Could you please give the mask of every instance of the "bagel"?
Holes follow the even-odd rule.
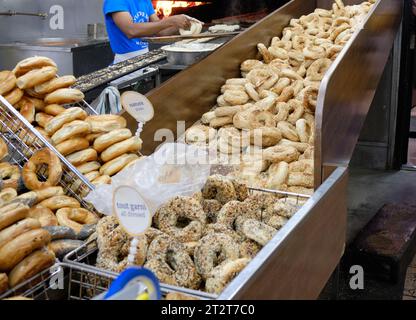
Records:
[[[264,147],[268,147],[276,145],[282,138],[282,135],[279,129],[274,127],[260,127],[250,131],[250,143],[257,146]]]
[[[66,157],[69,162],[75,166],[78,166],[84,163],[92,161],[97,161],[98,157],[97,151],[91,148],[86,149],[81,151],[78,151],[69,155]]]
[[[281,189],[281,186],[285,184],[289,173],[289,165],[287,162],[281,161],[282,162],[272,163],[270,166],[268,170],[268,175],[269,177],[267,181],[267,188],[272,189]]]
[[[85,174],[90,173],[88,172],[96,171],[100,169],[101,165],[100,163],[96,161],[91,161],[93,162],[87,162],[77,166],[77,169],[80,173]]]
[[[282,102],[288,102],[294,95],[294,90],[292,86],[284,88],[276,101],[277,103]]]
[[[0,95],[4,95],[5,93],[9,92],[15,88],[16,84],[16,78],[12,71],[1,71],[0,74]]]
[[[103,175],[97,178],[90,182],[94,185],[99,186],[97,185],[107,184],[111,184],[111,177],[107,175]]]
[[[87,139],[78,137],[75,137],[60,143],[54,147],[63,155],[66,156],[75,152],[86,149],[89,147],[89,143]]]
[[[226,82],[227,85],[238,85],[243,86],[247,83],[247,79],[243,78],[230,78],[232,79],[227,79]]]
[[[91,133],[85,136],[85,137],[89,142],[90,144],[94,142],[95,140],[96,139],[102,135],[106,133]]]
[[[61,178],[62,174],[62,166],[59,158],[49,149],[45,148],[34,153],[32,157],[27,161],[23,168],[22,173],[23,181],[26,187],[30,190],[38,190],[57,185]],[[48,166],[48,176],[46,181],[41,182],[38,178],[37,173],[37,167],[43,164]]]
[[[254,69],[247,74],[246,78],[249,82],[253,84],[255,88],[259,88],[262,85],[269,79],[273,76],[272,72],[268,69],[267,69],[261,68],[263,69]]]
[[[3,188],[7,188],[20,189],[21,177],[20,168],[16,165],[12,165],[6,162],[2,163],[0,163],[0,190]]]
[[[8,271],[12,270],[15,266],[27,256],[33,252],[45,246],[50,242],[51,238],[49,232],[43,229],[37,229],[29,231],[22,234],[10,241],[0,248],[0,271]]]
[[[252,83],[246,83],[244,88],[251,99],[255,101],[259,101],[260,99],[258,92],[257,93],[256,89]]]
[[[60,196],[55,196],[44,200],[40,202],[37,206],[38,207],[44,207],[49,209],[53,211],[63,208],[80,208],[80,203],[75,199],[71,197],[64,195],[58,195]]]
[[[247,238],[252,240],[258,243],[264,247],[273,237],[277,231],[275,228],[271,227],[264,223],[253,219],[247,219],[242,226],[242,232]]]
[[[56,257],[60,260],[63,260],[66,255],[72,251],[73,251],[80,247],[84,244],[84,242],[80,240],[66,239],[59,239],[53,241],[48,245],[48,249],[53,252]]]
[[[34,276],[44,270],[54,265],[55,261],[55,254],[51,251],[45,248],[43,248],[32,253],[21,261],[13,268],[9,274],[9,284],[11,288],[17,285]]]
[[[205,284],[205,288],[208,293],[216,294],[220,294],[228,284],[232,281],[234,277],[244,269],[250,261],[250,259],[244,258],[234,260],[221,264],[213,269],[210,273],[207,279]]]
[[[35,113],[36,111],[34,103],[28,99],[27,100],[24,96],[18,103],[20,111],[19,109],[20,114],[30,123],[33,123],[35,120]]]
[[[247,59],[249,60],[245,60],[241,65],[240,68],[242,72],[249,72],[254,69],[263,66],[263,64],[261,61],[254,59]]]
[[[210,121],[209,125],[213,128],[219,128],[229,124],[233,123],[233,117],[231,116],[225,116],[221,117],[216,117]]]
[[[289,163],[298,159],[300,155],[296,148],[289,146],[282,146],[279,145],[265,149],[263,153],[264,157],[264,159],[275,163],[278,162],[284,161],[288,163]]]
[[[239,257],[239,247],[236,241],[230,236],[225,234],[218,233],[214,233],[206,236],[201,239],[195,249],[194,257],[195,265],[196,269],[201,276],[206,279],[211,271],[218,265],[227,260],[237,260]]]
[[[36,112],[40,112],[44,110],[45,106],[45,104],[43,100],[32,97],[25,95],[24,98],[25,100],[29,100],[30,101],[34,104]]]
[[[45,207],[37,206],[38,207],[34,207],[29,210],[28,217],[31,218],[35,219],[39,222],[41,227],[53,226],[57,226],[58,224],[57,218],[54,214],[50,209]]]
[[[29,209],[29,207],[25,205],[20,204],[12,203],[1,208],[0,223],[0,231],[21,220],[27,218]]]
[[[11,188],[5,188],[1,190],[0,195],[0,207],[1,207],[5,204],[11,201],[17,197],[17,192],[15,189]]]
[[[15,238],[28,231],[41,228],[41,225],[39,221],[35,219],[28,217],[15,223],[4,229],[0,231],[0,248],[4,246],[7,243]]]
[[[46,106],[45,106],[43,110],[46,114],[53,116],[57,116],[63,112],[67,110],[67,109],[60,105],[56,104],[51,104]]]
[[[217,102],[216,100],[218,106],[221,107],[229,107],[231,104],[226,101],[225,102],[224,95],[220,95],[219,97],[218,95]]]
[[[239,105],[243,105],[245,104],[249,101],[249,97],[245,91],[227,90],[224,94],[224,100],[228,103],[233,106]]]
[[[294,126],[290,123],[286,121],[281,121],[277,124],[277,128],[280,129],[281,132],[283,137],[287,139],[292,141],[297,142],[299,141],[299,137],[296,130],[295,126]]]
[[[19,88],[16,88],[4,96],[4,97],[12,106],[19,102],[24,95],[24,91]]]
[[[101,159],[103,162],[107,162],[125,153],[132,152],[138,152],[141,148],[142,144],[142,140],[139,137],[135,136],[121,142],[119,142],[111,146],[104,150],[101,154]]]
[[[53,116],[42,112],[38,112],[40,113],[36,113],[35,118],[35,120],[40,127],[45,128],[46,124],[52,119],[53,119]],[[47,133],[46,130],[45,132]],[[48,135],[49,137],[49,134]]]
[[[191,25],[189,30],[181,28],[179,30],[180,35],[182,36],[186,36],[197,35],[201,33],[203,25],[202,24],[202,23],[195,21],[190,21]]]
[[[330,59],[326,58],[322,58],[313,62],[310,66],[307,71],[307,78],[312,81],[321,81],[323,78],[326,72],[329,68],[330,67],[332,62]]]
[[[7,155],[8,157],[8,147],[4,139],[0,136],[0,161],[4,159]]]
[[[204,113],[201,118],[201,122],[204,124],[209,124],[210,122],[211,121],[216,118],[216,116],[215,111],[210,111],[205,113]]]
[[[92,116],[89,116],[84,120],[91,125],[91,132],[94,133],[101,133],[110,132],[114,130],[119,129],[126,128],[127,124],[126,120],[124,117],[117,115],[96,115]]]
[[[9,289],[8,278],[7,274],[5,273],[0,273],[0,294],[2,294],[8,290]]]
[[[99,177],[100,175],[99,171],[92,171],[84,175],[84,176],[87,180],[91,182],[93,180]]]
[[[171,238],[162,234],[154,239],[149,246],[148,253],[148,257],[144,267],[153,271],[160,281],[167,284],[185,287],[192,289],[196,289],[200,287],[201,279],[196,270],[194,263],[183,245],[175,241]]]
[[[273,92],[279,95],[281,94],[283,90],[291,84],[291,80],[289,78],[283,77],[284,78],[280,78],[277,83],[271,90]]]
[[[71,75],[66,75],[68,76],[65,76],[54,78],[41,84],[34,87],[34,89],[37,93],[42,94],[48,94],[56,90],[63,88],[67,88],[71,86],[76,83],[76,79],[75,77]]]
[[[57,66],[55,62],[51,59],[47,57],[38,56],[34,56],[23,60],[17,63],[17,64],[13,70],[13,72],[16,76],[20,76],[34,69],[38,69],[49,66],[52,67],[57,68]]]
[[[308,188],[313,188],[314,186],[314,180],[313,175],[306,174],[301,172],[290,172],[288,178],[287,186],[294,186]]]
[[[88,115],[84,110],[78,107],[74,107],[67,109],[63,112],[57,116],[52,119],[46,124],[45,129],[50,135],[53,134],[60,129],[66,124],[76,120],[84,120]]]
[[[249,116],[250,128],[254,129],[262,127],[275,127],[276,123],[271,112],[267,111],[256,110],[251,112]]]
[[[60,208],[56,213],[56,215],[59,225],[64,226],[71,228],[78,234],[86,224],[96,224],[100,219],[93,213],[85,209],[81,208]]]
[[[49,142],[47,143],[51,143],[50,137],[49,136],[45,130],[41,127],[38,126],[34,128]]]
[[[230,85],[224,84],[221,88],[221,93],[224,94],[227,90],[244,91],[244,86],[238,85]]]
[[[23,89],[21,90],[26,89],[35,87],[35,86],[45,82],[55,77],[57,72],[57,67],[47,66],[39,69],[34,69],[17,78],[16,84],[18,88]]]
[[[120,171],[126,166],[130,163],[134,161],[139,159],[139,156],[135,154],[124,154],[104,164],[99,170],[100,174],[105,175],[112,176],[119,172]],[[95,179],[90,179],[93,180]]]
[[[54,187],[48,187],[40,190],[36,190],[35,192],[37,197],[36,202],[37,203],[38,203],[46,199],[53,197],[53,196],[64,195],[64,191],[62,187],[58,186]]]
[[[63,125],[62,128],[61,128],[52,135],[51,139],[54,145],[56,145],[75,136],[87,134],[91,132],[91,125],[87,122],[79,120],[75,120],[73,121]]]
[[[121,141],[123,141],[133,136],[129,129],[117,129],[100,136],[94,141],[93,147],[97,152],[101,152],[110,146]]]
[[[290,109],[289,114],[287,120],[287,122],[292,123],[290,124],[295,125],[298,120],[303,116],[304,112],[304,108],[302,102],[298,100],[293,99],[288,102],[288,105]]]
[[[70,104],[77,103],[84,99],[84,95],[80,90],[76,89],[66,88],[62,88],[64,89],[59,89],[53,92],[46,95],[45,99],[45,103],[48,104]]]
[[[297,142],[291,141],[287,139],[282,139],[278,144],[278,145],[283,146],[291,146],[298,150],[301,153],[305,152],[305,151],[309,146],[309,144],[307,143]]]
[[[309,125],[305,119],[300,119],[296,121],[296,130],[299,137],[300,142],[305,143],[309,143],[310,138],[312,134],[311,129],[309,126]]]
[[[194,125],[186,131],[185,137],[185,141],[188,143],[199,143],[206,144],[213,141],[215,139],[217,132],[216,130],[210,127],[203,125]]]
[[[267,48],[263,43],[259,43],[257,46],[258,50],[262,57],[265,63],[267,64],[274,60],[275,57],[271,54]]]
[[[202,236],[203,229],[206,223],[206,215],[200,203],[196,200],[194,198],[182,196],[177,196],[160,207],[157,212],[158,217],[157,222],[158,226],[161,231],[166,233],[179,241],[186,242],[198,241]],[[183,228],[178,224],[178,219],[187,219],[191,222]]]

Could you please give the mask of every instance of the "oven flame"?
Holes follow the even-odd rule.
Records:
[[[174,8],[182,7],[182,8],[199,6],[205,4],[205,2],[198,2],[178,1],[156,1],[155,4],[155,10],[158,16],[167,17],[171,15],[173,11],[173,7]]]

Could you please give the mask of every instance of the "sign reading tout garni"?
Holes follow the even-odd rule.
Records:
[[[147,229],[151,226],[152,216],[148,206],[143,198],[135,188],[128,186],[120,186],[113,192],[113,210],[121,225],[127,233],[134,237],[136,237],[146,232]]]

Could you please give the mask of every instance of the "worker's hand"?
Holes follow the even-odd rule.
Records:
[[[177,28],[180,29],[189,29],[191,26],[191,20],[186,15],[180,14],[182,15],[176,15],[166,18],[166,19],[172,26]]]

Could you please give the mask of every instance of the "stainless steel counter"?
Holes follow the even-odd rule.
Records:
[[[32,40],[0,43],[0,69],[11,69],[19,61],[25,58],[36,55],[47,56],[55,60],[59,67],[59,74],[71,74],[78,76],[89,73],[107,66],[113,61],[113,55],[107,38],[96,39],[80,38],[39,38]]]

